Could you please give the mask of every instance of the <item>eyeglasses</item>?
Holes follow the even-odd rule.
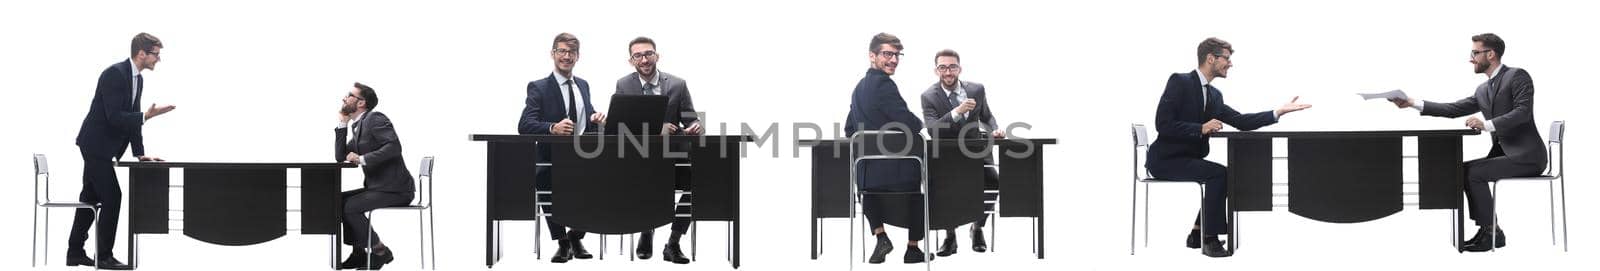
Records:
[[[578,50],[563,49],[553,49],[552,52],[557,55],[563,56],[567,56],[578,55]]]
[[[1223,55],[1216,54],[1212,54],[1212,55],[1227,61],[1231,61],[1231,54]]]
[[[631,58],[635,60],[642,60],[643,58],[656,56],[656,55],[655,51],[651,50],[649,51],[645,51],[631,54]]]
[[[144,52],[153,57],[160,58],[160,52],[158,52],[147,50],[141,50]]]
[[[354,98],[358,100],[364,100],[363,98],[353,93],[347,93],[346,99],[347,98]]]
[[[1471,53],[1470,57],[1476,57],[1477,55],[1486,53],[1491,51],[1493,50],[1487,49],[1485,50],[1472,50]]]
[[[906,55],[898,51],[880,51],[877,53],[880,57],[887,58],[897,58]]]
[[[960,65],[956,64],[951,64],[947,65],[937,65],[936,67],[936,71],[940,72],[953,71],[960,71],[961,69]]]

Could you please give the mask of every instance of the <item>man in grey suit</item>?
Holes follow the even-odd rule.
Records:
[[[662,133],[669,135],[699,135],[704,131],[695,111],[685,80],[667,73],[660,72],[656,66],[659,57],[653,40],[647,37],[638,37],[629,43],[630,63],[637,71],[618,79],[616,86],[616,94],[635,95],[664,95],[668,97]],[[672,232],[663,250],[663,260],[679,264],[686,264],[690,262],[689,258],[683,255],[679,246],[680,237],[687,231],[692,219],[688,217],[676,217],[672,224]],[[649,259],[652,253],[653,229],[642,232],[636,254],[640,259]],[[690,189],[689,167],[677,167],[675,189],[687,191]],[[679,203],[692,203],[692,195],[686,194],[680,197]],[[682,214],[690,214],[690,209],[686,206],[679,206],[675,212]],[[678,144],[673,151],[686,151],[686,144]]]
[[[984,86],[978,83],[960,80],[961,70],[960,55],[953,50],[945,49],[935,55],[935,71],[941,80],[921,93],[921,101],[925,123],[930,136],[934,138],[984,139],[985,137],[1004,138],[1005,133],[999,129],[987,103],[987,98]],[[987,216],[976,220],[971,228],[972,248],[975,252],[985,252],[988,248],[982,236],[982,227],[986,224]],[[958,250],[954,229],[946,229],[946,238],[936,255],[942,257],[954,255]],[[998,189],[998,172],[992,167],[985,167],[984,189]],[[993,157],[986,157],[986,165],[993,165]],[[993,203],[986,205],[988,210],[993,210]],[[987,196],[986,200],[996,200],[995,196]]]
[[[346,244],[356,248],[346,260],[339,265],[340,269],[377,270],[394,259],[392,251],[380,241],[377,232],[371,233],[370,240],[367,233],[371,228],[371,222],[365,213],[379,208],[409,204],[414,197],[414,181],[406,167],[401,144],[393,124],[385,114],[373,111],[379,101],[374,89],[361,83],[354,83],[353,87],[343,100],[339,115],[339,122],[335,130],[335,160],[360,165],[365,176],[362,188],[343,192],[343,228]],[[372,258],[368,258],[369,250]]]
[[[1480,228],[1476,235],[1462,244],[1464,250],[1476,252],[1488,251],[1505,245],[1505,236],[1502,230],[1494,226],[1494,199],[1487,184],[1502,178],[1539,175],[1546,166],[1548,158],[1544,143],[1536,128],[1534,113],[1534,86],[1530,74],[1522,69],[1503,66],[1501,60],[1505,52],[1505,42],[1495,34],[1487,33],[1472,37],[1473,45],[1470,62],[1474,64],[1475,72],[1487,75],[1489,79],[1478,86],[1473,95],[1452,103],[1420,102],[1414,99],[1390,99],[1399,108],[1416,108],[1423,115],[1453,118],[1482,112],[1487,121],[1471,116],[1465,122],[1466,127],[1489,132],[1492,138],[1492,147],[1487,157],[1466,162],[1465,190],[1471,217]]]

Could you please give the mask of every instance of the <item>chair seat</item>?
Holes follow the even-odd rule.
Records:
[[[1508,178],[1504,178],[1496,181],[1550,181],[1556,179],[1556,177],[1547,175],[1541,175],[1537,176],[1515,177]]]
[[[378,208],[381,210],[387,209],[388,210],[417,210],[426,209],[428,208],[424,206],[412,205],[407,205],[403,206],[394,206]]]
[[[39,204],[39,207],[54,208],[95,208],[97,207],[93,204],[78,202],[47,202]]]
[[[1197,180],[1171,180],[1167,179],[1149,178],[1145,178],[1140,180],[1140,182],[1149,183],[1200,183],[1203,181]]]

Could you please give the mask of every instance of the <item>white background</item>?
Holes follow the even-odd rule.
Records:
[[[101,70],[126,58],[130,36],[149,31],[164,40],[163,61],[146,76],[144,103],[177,104],[177,110],[146,123],[147,153],[176,161],[326,161],[337,104],[354,80],[375,86],[402,139],[411,170],[424,155],[437,155],[438,267],[447,270],[483,269],[484,143],[467,141],[469,133],[514,134],[527,82],[546,77],[553,68],[548,53],[551,38],[562,31],[577,34],[584,48],[575,74],[591,82],[595,105],[604,110],[615,80],[631,71],[624,48],[633,36],[655,37],[663,71],[688,79],[698,110],[710,112],[710,123],[780,125],[779,145],[748,146],[751,156],[743,164],[744,270],[845,269],[847,222],[829,221],[827,255],[809,261],[806,226],[809,174],[807,154],[794,157],[792,122],[842,123],[852,87],[868,66],[866,50],[870,36],[883,31],[901,36],[907,49],[895,79],[910,104],[934,81],[933,53],[946,47],[962,52],[965,79],[987,84],[994,112],[1002,122],[1029,122],[1035,127],[1017,136],[1059,138],[1063,144],[1046,147],[1047,260],[1035,260],[1029,252],[1029,219],[1002,218],[994,253],[974,254],[963,230],[961,254],[935,261],[938,269],[1099,270],[1205,269],[1280,270],[1519,268],[1539,270],[1585,269],[1595,264],[1595,186],[1586,180],[1592,115],[1582,114],[1597,58],[1592,4],[1560,1],[1298,1],[952,2],[804,1],[791,3],[554,1],[417,3],[367,2],[186,2],[148,1],[104,3],[8,1],[0,6],[0,90],[6,138],[0,148],[0,175],[11,179],[0,191],[6,218],[26,216],[28,152],[51,155],[56,199],[76,197],[82,167],[73,141]],[[1571,253],[1549,245],[1545,190],[1535,183],[1502,186],[1502,217],[1511,245],[1495,253],[1456,254],[1448,245],[1447,212],[1408,210],[1367,224],[1328,224],[1280,211],[1244,214],[1245,246],[1232,258],[1212,259],[1180,246],[1198,204],[1195,187],[1162,185],[1153,191],[1150,248],[1127,255],[1131,163],[1128,123],[1149,123],[1168,74],[1193,70],[1197,42],[1214,35],[1234,43],[1236,68],[1217,84],[1233,107],[1246,112],[1269,110],[1295,96],[1315,106],[1263,130],[1455,129],[1463,119],[1426,118],[1383,102],[1359,100],[1354,93],[1400,89],[1427,100],[1450,101],[1467,96],[1486,76],[1472,73],[1470,35],[1494,31],[1507,41],[1506,65],[1526,68],[1535,77],[1537,121],[1543,134],[1551,120],[1569,120],[1571,145]],[[224,247],[175,235],[142,237],[142,270],[318,270],[327,266],[325,238],[291,235],[258,246]],[[557,265],[533,259],[531,222],[507,223],[505,269],[723,270],[722,223],[703,223],[699,262],[681,267],[656,260],[630,263],[618,255]],[[405,213],[388,213],[376,222],[399,257],[391,269],[413,269],[417,257],[414,218]],[[27,254],[20,221],[5,224],[0,260],[8,268],[21,268]],[[51,221],[51,269],[60,269],[70,213],[57,211]],[[862,267],[869,270],[913,270],[923,266],[897,264],[905,248],[899,240],[888,265]],[[1465,157],[1479,157],[1488,151],[1488,135],[1466,138]],[[119,238],[117,256],[127,262],[126,239]],[[588,238],[589,250],[599,253],[598,238]],[[359,180],[360,172],[350,170],[346,180]]]

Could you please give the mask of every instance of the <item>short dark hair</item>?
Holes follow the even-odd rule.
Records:
[[[1487,47],[1496,53],[1497,58],[1503,58],[1505,49],[1505,43],[1500,37],[1492,33],[1482,33],[1484,34],[1479,34],[1472,37],[1472,41],[1476,42],[1480,42],[1486,47]]]
[[[579,50],[579,42],[575,35],[568,33],[563,32],[557,35],[553,40],[551,49],[553,50],[558,48],[558,45],[562,43],[567,43],[571,48],[575,52]]]
[[[1220,56],[1225,50],[1231,52],[1235,51],[1232,48],[1230,43],[1214,37],[1210,37],[1201,42],[1198,46],[1197,51],[1197,65],[1204,65],[1207,55],[1216,55]]]
[[[150,34],[141,32],[134,37],[132,39],[130,51],[130,57],[137,55],[139,51],[147,51],[152,50],[156,47],[164,47],[163,43],[156,37]]]
[[[629,53],[631,53],[631,46],[639,44],[649,44],[653,50],[656,46],[655,42],[650,38],[641,36],[633,39],[629,44]]]
[[[939,57],[954,57],[958,64],[961,62],[959,54],[955,51],[951,49],[945,49],[936,53],[935,60],[936,64]]]
[[[378,105],[379,99],[374,89],[362,83],[357,82],[353,84],[355,88],[359,89],[359,95],[362,100],[366,101],[366,109],[370,111]]]
[[[888,44],[899,50],[903,50],[904,49],[899,38],[894,35],[886,33],[877,33],[872,39],[869,49],[870,52],[876,53],[880,52],[881,45]]]

